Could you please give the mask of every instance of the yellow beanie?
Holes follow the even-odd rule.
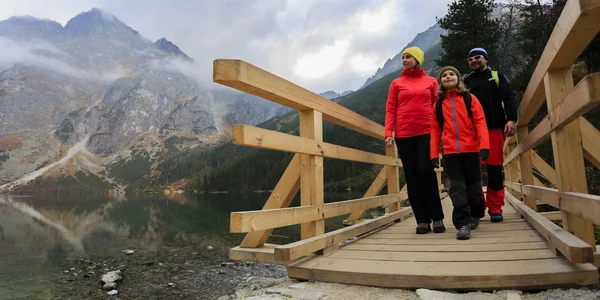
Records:
[[[413,46],[414,47],[409,47],[405,49],[402,53],[402,55],[406,54],[410,54],[412,56],[416,59],[418,63],[422,65],[424,60],[424,53],[419,47]]]

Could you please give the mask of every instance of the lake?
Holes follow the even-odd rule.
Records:
[[[217,248],[226,249],[239,245],[245,234],[229,234],[229,213],[235,211],[260,210],[268,197],[269,193],[232,193],[210,194],[198,194],[154,195],[131,195],[115,197],[104,195],[47,195],[27,197],[23,196],[0,195],[0,299],[50,299],[51,278],[64,271],[64,261],[74,256],[89,255],[115,255],[126,249],[149,250],[160,251],[161,248],[181,244],[202,246],[209,245],[222,246]],[[299,225],[276,229],[268,242],[279,244],[289,243],[299,239]],[[359,192],[326,193],[326,202],[360,198]],[[326,232],[340,228],[345,215],[326,220]],[[291,206],[299,205],[298,194]]]

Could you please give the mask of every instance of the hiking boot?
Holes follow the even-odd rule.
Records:
[[[459,240],[466,240],[470,239],[471,233],[471,227],[470,229],[469,225],[463,225],[458,231],[456,237]]]
[[[491,222],[501,222],[503,221],[503,217],[502,214],[498,213],[492,213],[491,212],[490,217]]]
[[[438,221],[434,221],[433,224],[433,232],[436,233],[441,233],[445,232],[446,229],[442,220]]]
[[[480,219],[478,218],[472,218],[472,220],[469,224],[470,229],[473,230],[477,229],[478,228],[480,223]]]
[[[429,223],[419,223],[416,229],[416,234],[425,234],[431,231],[431,228]]]

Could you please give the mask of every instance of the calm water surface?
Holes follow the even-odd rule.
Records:
[[[67,258],[84,254],[115,255],[125,249],[159,250],[176,242],[193,245],[217,245],[224,249],[235,246],[243,239],[243,234],[229,234],[229,212],[261,209],[269,195],[265,193],[229,193],[224,194],[165,195],[137,195],[114,197],[103,195],[50,195],[27,197],[0,195],[0,299],[44,299],[50,297],[50,286],[52,278],[64,271],[62,265]],[[269,242],[283,244],[299,239],[299,225],[275,230]],[[327,202],[358,198],[358,193],[325,194]],[[341,222],[345,216],[326,220],[326,230],[330,231],[341,227]],[[292,206],[299,205],[296,198]]]

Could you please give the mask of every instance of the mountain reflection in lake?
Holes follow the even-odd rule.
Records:
[[[204,194],[191,195],[130,195],[118,197],[111,197],[104,195],[48,195],[27,197],[0,195],[0,296],[11,298],[49,298],[49,284],[53,276],[62,271],[61,265],[64,260],[72,255],[91,254],[116,254],[125,249],[160,250],[161,246],[182,244],[202,247],[218,245],[224,249],[236,246],[243,239],[244,234],[229,234],[229,213],[235,211],[260,210],[268,197],[269,193],[238,193]],[[296,225],[275,230],[268,242],[279,244],[289,243],[299,239],[300,227]],[[362,195],[342,193],[338,194],[326,194],[326,202],[358,198]],[[342,227],[341,223],[345,216],[326,220],[326,232]],[[299,205],[298,195],[291,206]]]

